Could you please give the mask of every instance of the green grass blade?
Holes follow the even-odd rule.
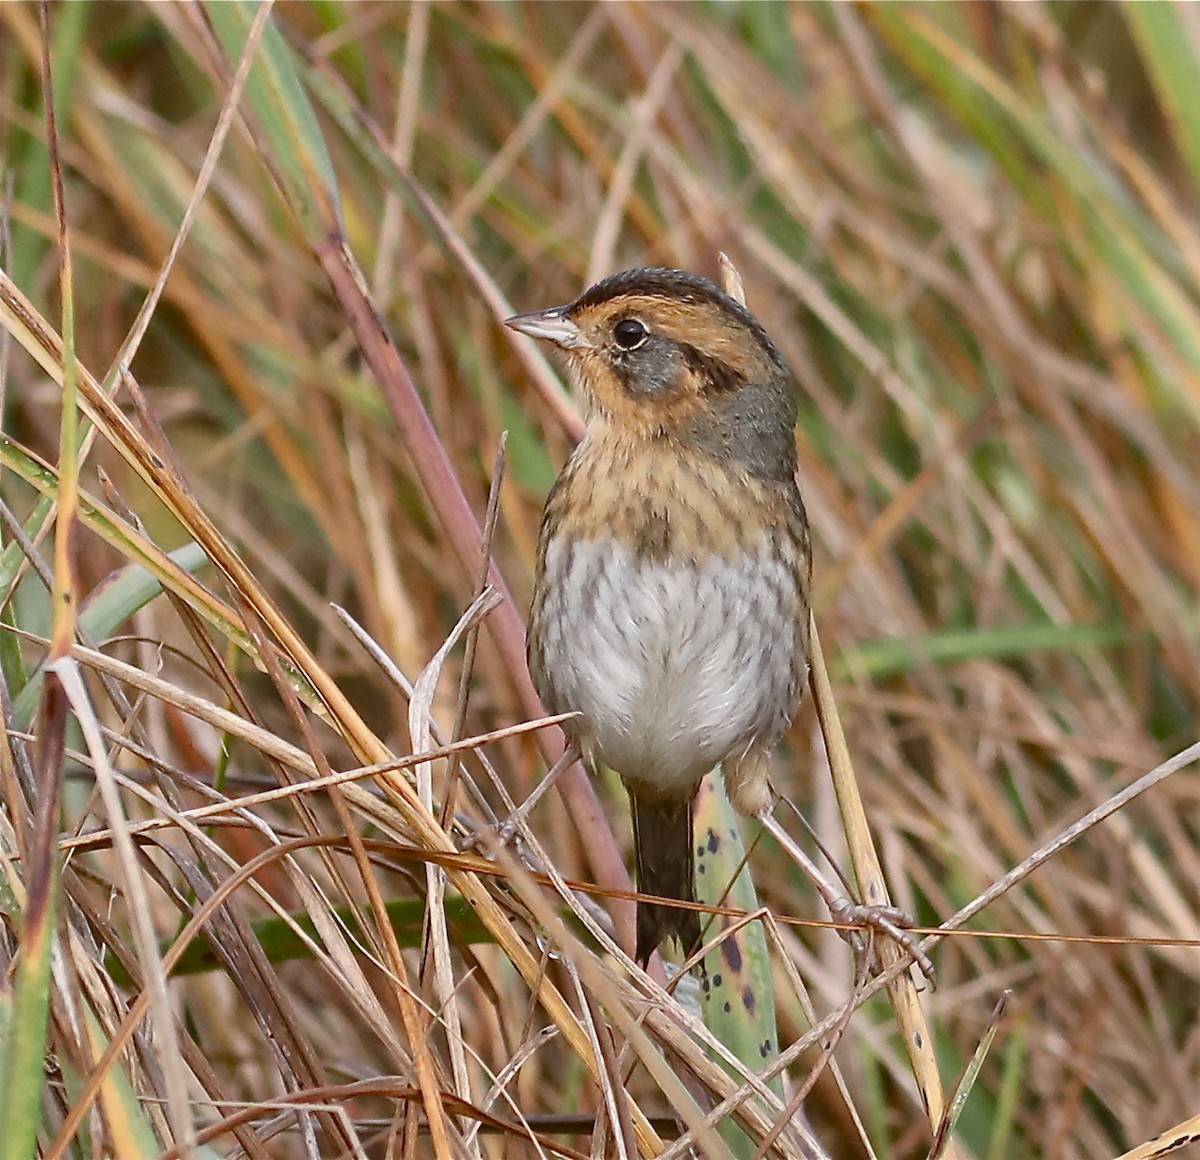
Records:
[[[1127,642],[1132,634],[1122,625],[1067,625],[1035,624],[983,629],[970,629],[933,633],[911,640],[900,638],[864,642],[842,650],[833,667],[834,675],[841,680],[852,674],[877,679],[904,673],[925,664],[948,665],[974,660],[1016,658],[1044,652],[1078,653],[1083,649],[1117,645]]]
[[[55,109],[60,133],[66,133],[69,127],[81,52],[84,46],[92,5],[90,0],[76,0],[76,2],[56,7],[51,27],[51,58],[54,62]],[[11,134],[7,169],[14,177],[14,201],[48,214],[54,210],[48,148],[44,140],[15,129]],[[13,223],[9,274],[21,286],[31,286],[38,266],[46,255],[49,244],[46,236],[19,223]],[[19,70],[13,68],[14,79]]]
[[[27,1160],[37,1154],[36,1140],[41,1121],[42,1092],[45,1075],[46,1034],[49,1014],[51,956],[56,908],[57,884],[55,875],[51,882],[44,906],[35,913],[32,906],[26,908],[22,932],[21,951],[11,1003],[7,1003],[7,1022],[0,1026],[0,1126],[0,1160]]]
[[[339,196],[333,165],[314,112],[299,79],[291,53],[274,23],[269,20],[258,47],[258,56],[247,81],[246,97],[268,146],[264,155],[272,163],[277,181],[311,244],[323,242],[328,222],[338,219]],[[205,11],[231,62],[236,64],[244,51],[257,7],[242,0],[204,4]]]
[[[102,642],[164,590],[162,581],[143,566],[131,563],[112,577],[90,597],[79,617],[80,626],[93,639]],[[14,703],[14,720],[21,728],[29,722],[40,695],[44,673],[40,669],[30,677]],[[168,554],[168,558],[185,573],[193,574],[211,564],[208,557],[198,545],[190,543]]]
[[[750,1072],[760,1072],[778,1056],[778,1033],[767,940],[761,922],[750,922],[724,939],[720,946],[704,959],[700,990],[702,1018],[710,1031]],[[698,901],[753,912],[760,905],[749,868],[739,819],[725,791],[722,777],[715,773],[703,782],[694,813],[697,893]],[[754,1157],[757,1146],[731,1119],[719,1126],[720,1134],[736,1157]],[[706,942],[733,925],[735,919],[717,915],[705,933]],[[782,1081],[778,1076],[768,1086],[782,1100]]]
[[[319,942],[319,932],[311,915],[301,912],[286,917],[273,916],[253,921],[249,926],[269,962],[276,964],[287,961],[312,959],[309,940]],[[457,896],[449,896],[444,904],[448,924],[454,944],[460,946],[493,943],[493,939],[465,900]],[[426,906],[421,899],[389,900],[386,910],[400,946],[406,948],[420,947]],[[186,948],[171,972],[172,978],[210,972],[221,968],[221,961],[205,939],[196,939]],[[359,912],[349,907],[337,907],[335,913],[339,922],[351,937],[362,937]],[[113,979],[123,986],[132,982],[118,960],[110,956],[105,965]],[[160,948],[164,956],[172,945],[172,940],[165,940]]]
[[[1190,170],[1193,182],[1200,188],[1200,110],[1195,99],[1200,90],[1200,46],[1197,42],[1194,15],[1175,2],[1128,3],[1120,8],[1137,44],[1143,61],[1167,117],[1179,150]]]
[[[106,1124],[114,1154],[125,1160],[144,1160],[159,1155],[162,1150],[150,1122],[140,1104],[126,1067],[118,1062],[107,1074],[102,1097]],[[100,1058],[108,1042],[98,1021],[91,1009],[85,1009],[86,1029],[91,1042],[94,1056]],[[211,1156],[211,1152],[205,1148],[204,1153]]]

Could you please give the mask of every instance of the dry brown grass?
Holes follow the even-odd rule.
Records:
[[[595,276],[632,265],[673,264],[714,275],[719,250],[737,263],[750,303],[794,366],[802,393],[801,474],[817,541],[817,619],[864,804],[893,896],[932,929],[1077,819],[1197,739],[1200,474],[1200,133],[1182,93],[1197,70],[1190,9],[1165,5],[292,4],[268,13],[304,89],[251,79],[200,196],[196,183],[239,77],[223,31],[237,9],[177,4],[60,5],[50,14],[84,408],[96,429],[82,462],[79,659],[98,736],[69,732],[63,763],[28,742],[54,724],[29,682],[47,651],[51,538],[33,501],[59,487],[25,452],[58,462],[62,318],[36,6],[0,5],[6,224],[3,270],[4,505],[40,544],[33,557],[5,531],[4,710],[0,954],[18,962],[39,804],[61,771],[61,876],[40,1137],[44,1156],[150,1155],[212,1136],[207,1156],[496,1156],[652,1154],[687,1129],[700,1155],[729,1154],[703,1115],[729,1096],[753,1142],[801,1088],[806,1119],[785,1123],[768,1156],[926,1157],[932,1132],[887,998],[856,999],[851,961],[799,873],[769,838],[755,844],[749,865],[768,909],[786,1100],[737,1082],[712,1060],[711,1033],[618,955],[627,811],[616,785],[574,777],[536,811],[517,851],[460,852],[464,836],[527,795],[558,751],[556,727],[516,728],[535,718],[519,640],[541,502],[580,425],[550,363],[497,324],[506,313],[566,301]],[[1200,866],[1195,775],[1185,767],[1063,849],[934,949],[939,989],[921,996],[943,1085],[952,1090],[1008,989],[1012,1000],[952,1135],[959,1157],[1094,1159],[1122,1155],[1197,1112]],[[845,845],[815,713],[805,710],[778,759],[777,777],[842,863]],[[489,583],[477,549],[505,431]],[[133,353],[117,356],[165,262],[169,276]],[[169,590],[153,601],[137,589],[134,564]],[[344,607],[392,666],[379,662],[333,606]],[[466,738],[453,760],[411,757]],[[833,1020],[832,1057],[809,1033]],[[462,642],[439,652],[477,599]]]

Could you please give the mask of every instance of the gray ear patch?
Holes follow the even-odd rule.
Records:
[[[684,359],[678,344],[650,331],[647,338],[635,350],[616,352],[612,361],[613,371],[626,393],[635,398],[665,398],[678,389],[680,374],[684,366]]]

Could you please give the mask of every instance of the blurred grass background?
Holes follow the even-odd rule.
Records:
[[[393,754],[411,753],[409,706],[329,608],[344,605],[412,682],[445,640],[478,584],[446,533],[446,495],[430,494],[421,432],[399,429],[321,250],[323,226],[338,220],[471,509],[482,522],[498,446],[509,438],[493,555],[523,615],[542,500],[578,433],[578,412],[548,362],[497,324],[506,313],[565,302],[604,273],[654,263],[715,275],[720,250],[740,269],[749,303],[794,367],[801,395],[800,472],[816,539],[816,614],[869,815],[896,900],[932,927],[1093,806],[1196,739],[1200,532],[1200,10],[1184,4],[383,3],[279,2],[267,28],[296,85],[280,99],[316,111],[311,127],[236,120],[144,338],[114,399],[145,432],[152,414],[191,492],[173,508],[102,431],[83,467],[83,487],[168,551],[193,539],[186,504],[205,511],[338,688]],[[547,1022],[503,951],[465,913],[452,915],[451,994],[438,990],[421,949],[403,950],[418,1021],[400,1019],[398,965],[343,907],[366,907],[353,862],[301,846],[231,894],[208,938],[227,947],[171,987],[185,1081],[197,1126],[285,1093],[388,1076],[425,1092],[421,1115],[445,1120],[442,1141],[380,1094],[359,1095],[340,1118],[264,1112],[256,1128],[206,1144],[220,1155],[537,1155],[509,1136],[470,1138],[454,1107],[430,1108],[426,1080],[478,1102],[515,1057],[503,1117],[611,1114],[616,1072],[600,1083]],[[1057,857],[973,924],[1007,937],[956,937],[938,948],[939,989],[925,998],[946,1085],[967,1065],[1003,989],[1015,995],[955,1132],[960,1156],[1116,1158],[1197,1112],[1199,951],[1200,921],[1197,777],[1184,770]],[[50,8],[51,49],[75,274],[75,343],[81,365],[104,378],[175,237],[238,65],[216,5],[72,2]],[[145,1035],[119,1060],[99,1118],[69,1126],[99,1052],[130,1007],[133,971],[127,873],[143,874],[164,945],[234,871],[283,841],[386,837],[365,793],[340,811],[318,793],[142,845],[134,868],[93,842],[68,859],[41,1110],[47,1154],[154,1154],[176,1139],[161,1110],[164,1061]],[[105,652],[161,682],[122,709],[93,687],[109,737],[131,820],[182,809],[278,784],[274,738],[349,769],[364,746],[297,711],[230,633],[194,623],[195,595],[146,602],[122,568],[135,554],[91,523],[80,536],[79,586]],[[56,328],[61,305],[36,6],[0,5],[3,271]],[[842,1086],[821,1068],[804,1110],[829,1156],[925,1157],[930,1135],[886,1002],[876,998],[851,1018],[836,1052]],[[4,612],[6,689],[4,958],[16,956],[24,841],[37,795],[14,706],[43,656],[50,597],[9,530]],[[0,352],[7,455],[0,496],[21,523],[34,513],[35,491],[14,465],[20,448],[56,462],[61,392],[10,322]],[[783,1047],[848,998],[850,965],[835,933],[784,926],[774,972]],[[780,754],[775,776],[835,851],[840,827],[811,710],[804,711]],[[511,656],[482,631],[461,736],[506,727],[527,717]],[[825,917],[793,865],[765,840],[750,859],[761,900],[779,916]],[[531,823],[548,861],[569,880],[593,880],[567,806],[554,797]],[[390,849],[370,856],[384,897],[414,902],[412,947],[429,878]],[[529,736],[486,747],[499,779],[520,799],[546,768]],[[85,759],[66,762],[65,831],[108,827]],[[246,949],[270,908],[306,915],[307,955]],[[582,1018],[603,992],[572,952],[546,968]],[[465,656],[452,650],[428,713],[451,736]],[[180,706],[187,691],[230,710],[251,730],[239,735]],[[650,1116],[679,1106],[638,1070],[629,1097]],[[244,590],[202,568],[202,581],[255,629]],[[624,797],[608,783],[599,789],[621,848],[629,841]],[[793,1092],[819,1059],[810,1051],[786,1071]],[[1153,940],[1144,945],[1032,938],[1049,934]],[[304,141],[327,149],[328,172],[305,167]],[[459,1012],[414,1038],[424,1009]],[[581,1131],[555,1139],[588,1153]]]

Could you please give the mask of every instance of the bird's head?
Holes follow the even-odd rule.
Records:
[[[587,400],[592,417],[632,436],[673,439],[722,459],[736,462],[757,475],[787,479],[795,469],[794,427],[797,408],[792,376],[764,329],[748,311],[709,280],[680,270],[645,268],[623,272],[598,283],[570,304],[508,318],[505,325],[527,335],[554,343],[565,352],[570,375]]]

